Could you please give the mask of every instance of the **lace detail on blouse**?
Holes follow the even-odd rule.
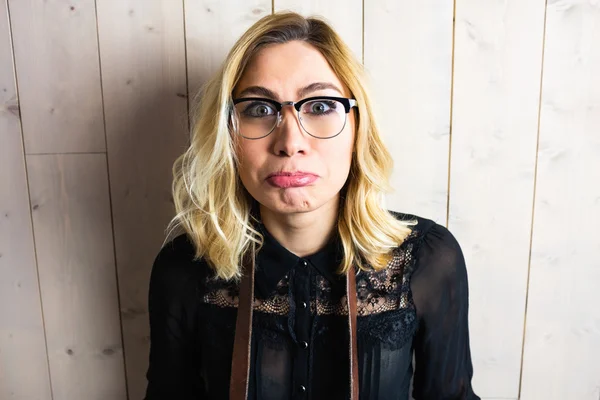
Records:
[[[415,243],[413,239],[419,233],[414,229],[403,243],[393,251],[393,256],[386,268],[379,271],[358,271],[356,276],[357,292],[357,316],[365,316],[379,314],[388,311],[403,309],[414,309],[410,286],[410,277],[414,268],[414,257]],[[337,296],[330,282],[323,276],[316,273],[316,291],[311,295],[310,308],[312,315],[347,315],[348,311],[345,291]],[[277,285],[275,292],[272,296],[266,299],[255,298],[253,305],[255,311],[277,315],[290,315],[289,272]],[[239,288],[236,284],[224,283],[215,289],[214,282],[209,286],[214,288],[202,296],[203,302],[221,307],[232,307],[237,308],[239,300]]]
[[[356,276],[357,294],[357,316],[364,316],[382,313],[388,311],[400,309],[413,308],[409,287],[411,273],[413,269],[413,258],[412,254],[414,243],[409,243],[394,250],[393,257],[385,269],[378,271],[359,271]],[[331,295],[331,285],[325,278],[319,275],[317,279],[317,292],[316,299],[317,315],[348,315],[346,294],[336,301]]]
[[[289,297],[288,293],[289,289],[289,278],[287,276],[277,284],[276,293],[269,298],[264,300],[257,298],[254,299],[253,308],[255,311],[278,315],[287,315],[290,310]],[[204,303],[212,304],[221,307],[232,307],[237,308],[239,301],[239,286],[230,283],[228,286],[212,290],[205,294],[202,299]],[[314,310],[314,303],[311,301],[311,311]]]

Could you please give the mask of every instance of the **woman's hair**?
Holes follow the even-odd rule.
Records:
[[[215,76],[205,84],[193,101],[191,146],[174,162],[172,187],[176,216],[169,222],[169,227],[182,226],[194,244],[197,258],[203,257],[215,271],[217,276],[224,279],[239,279],[241,275],[241,260],[253,241],[261,248],[265,238],[251,224],[254,200],[243,186],[237,171],[238,161],[235,150],[235,139],[231,135],[232,92],[252,57],[265,46],[303,40],[320,51],[338,77],[349,89],[358,106],[355,141],[348,180],[341,191],[337,229],[345,256],[337,271],[344,274],[353,264],[362,269],[373,268],[377,270],[384,269],[392,256],[391,251],[400,245],[408,235],[416,221],[402,221],[384,208],[384,194],[393,190],[389,183],[393,161],[383,142],[373,116],[372,108],[365,85],[365,78],[362,64],[356,60],[350,49],[327,23],[316,17],[306,18],[291,11],[265,16],[248,29],[233,47]]]

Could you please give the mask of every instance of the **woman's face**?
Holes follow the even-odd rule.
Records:
[[[346,124],[339,135],[328,139],[315,138],[304,131],[299,122],[294,106],[283,105],[281,123],[266,137],[254,140],[236,136],[240,178],[247,191],[264,207],[277,214],[285,214],[314,211],[322,207],[336,208],[340,191],[347,180],[351,163],[355,129],[355,119],[353,110],[348,114]],[[270,45],[260,50],[250,61],[233,93],[233,98],[261,97],[280,101],[298,101],[306,97],[323,96],[350,97],[349,91],[337,77],[322,54],[309,44],[298,40],[282,44]],[[278,173],[295,173],[299,171],[306,173],[295,176],[272,176]]]

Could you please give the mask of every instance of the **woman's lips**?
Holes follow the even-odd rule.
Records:
[[[267,178],[267,182],[273,186],[280,188],[302,187],[310,184],[317,180],[318,176],[311,174],[295,174],[293,175],[274,175]]]

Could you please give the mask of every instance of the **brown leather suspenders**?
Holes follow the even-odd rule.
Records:
[[[230,400],[246,400],[248,395],[248,383],[250,366],[253,304],[254,296],[254,271],[255,267],[254,246],[253,242],[252,251],[246,253],[243,264],[242,278],[240,284],[240,290],[232,361],[230,387]],[[347,275],[348,322],[350,343],[349,347],[350,367],[350,386],[351,400],[359,400],[357,344],[356,333],[357,309],[355,268],[351,268]]]
[[[346,287],[347,291],[348,311],[349,341],[350,340],[349,348],[350,372],[350,388],[351,400],[359,400],[358,360],[357,339],[357,305],[356,280],[354,266],[352,266],[347,273],[347,282]]]
[[[230,400],[246,400],[248,396],[248,384],[250,367],[251,347],[252,323],[254,292],[255,250],[255,245],[252,241],[252,250],[246,253],[244,256],[242,275],[240,284],[239,297],[233,353],[231,370],[230,389]]]

